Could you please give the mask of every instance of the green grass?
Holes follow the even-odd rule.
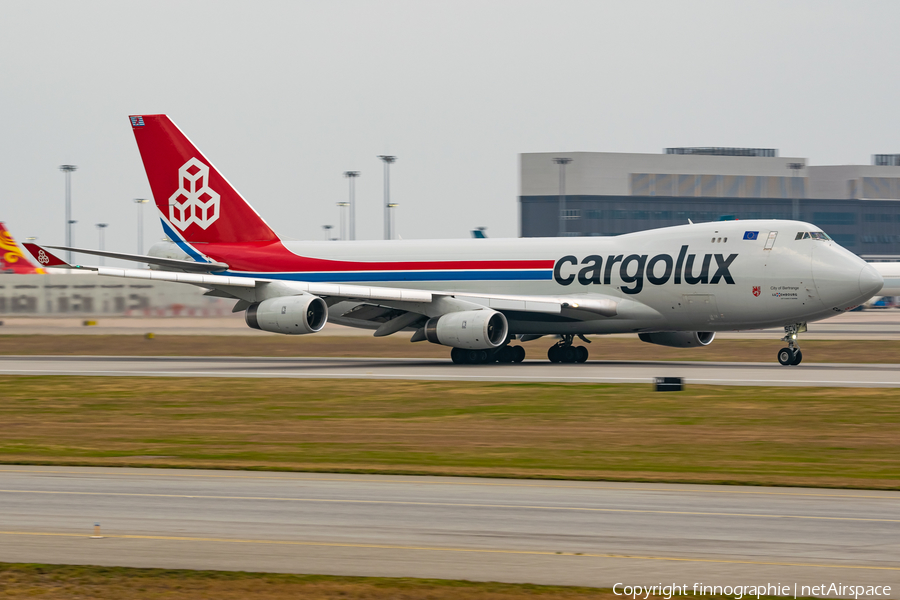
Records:
[[[238,572],[31,564],[0,563],[0,596],[11,599],[38,598],[45,600],[59,600],[75,598],[91,598],[97,600],[143,599],[192,600],[243,600],[250,597],[259,600],[282,600],[300,598],[308,600],[457,600],[461,598],[477,600],[569,599],[621,600],[624,596],[614,594],[610,588],[595,588],[430,579],[370,577],[351,577]],[[734,598],[720,595],[703,595],[703,599]],[[659,600],[662,595],[650,595],[648,599]],[[671,596],[677,600],[686,596]],[[688,588],[688,597],[694,596]],[[768,600],[774,597],[760,596]]]
[[[657,393],[648,385],[544,384],[449,382],[80,377],[0,377],[0,463],[193,467],[721,483],[900,489],[900,389],[800,388],[691,386],[681,393]]]

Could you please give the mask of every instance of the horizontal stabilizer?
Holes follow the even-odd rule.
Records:
[[[22,244],[42,267],[66,268],[75,269],[97,270],[93,268],[70,264],[60,258],[45,248],[36,244],[30,242],[26,242]]]
[[[47,246],[51,248],[110,258],[126,260],[155,265],[192,272],[214,272],[227,270],[229,267],[227,264],[219,262],[211,262],[203,263],[191,261],[134,254],[57,246]]]

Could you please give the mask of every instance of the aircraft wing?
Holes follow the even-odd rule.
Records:
[[[26,247],[42,265],[94,270],[102,276],[161,281],[190,284],[209,289],[209,295],[239,299],[234,310],[243,310],[252,303],[275,297],[304,294],[310,294],[324,298],[330,305],[342,301],[368,301],[410,313],[433,317],[455,311],[488,308],[502,312],[519,312],[563,315],[578,319],[616,316],[619,299],[598,294],[590,294],[583,297],[567,296],[562,297],[546,296],[489,294],[424,290],[418,289],[293,281],[267,278],[247,277],[221,273],[223,263],[202,263],[119,253],[93,251],[71,248],[76,251],[166,266],[170,263],[177,263],[182,272],[151,269],[127,269],[96,266],[70,265],[40,245],[25,243]],[[206,272],[186,272],[190,265],[205,267]],[[220,272],[209,272],[211,267]]]
[[[155,270],[96,267],[100,275],[105,276],[187,283],[218,290],[236,298],[250,302],[257,301],[271,297],[307,293],[336,301],[347,300],[378,300],[387,305],[432,316],[450,311],[440,310],[434,311],[416,305],[437,303],[437,299],[452,300],[446,308],[457,306],[461,309],[482,308],[491,308],[500,312],[509,311],[557,314],[576,311],[609,317],[616,315],[617,299],[600,295],[592,295],[581,298],[521,295],[484,294],[436,291],[402,288],[291,281],[215,274],[183,273]]]

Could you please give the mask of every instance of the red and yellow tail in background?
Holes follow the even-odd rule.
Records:
[[[0,222],[0,273],[13,274],[47,274],[44,269],[34,266],[22,251],[17,244],[10,233],[2,222]]]

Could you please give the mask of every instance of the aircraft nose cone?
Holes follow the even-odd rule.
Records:
[[[867,264],[861,269],[859,277],[859,287],[861,294],[868,298],[877,294],[882,288],[884,284],[884,279],[872,266]]]
[[[842,311],[865,302],[883,288],[883,279],[873,267],[844,248],[823,245],[815,247],[812,256],[812,274],[821,302],[827,307]]]

